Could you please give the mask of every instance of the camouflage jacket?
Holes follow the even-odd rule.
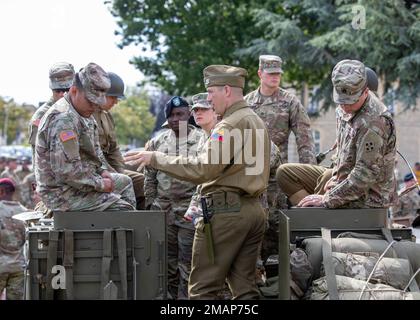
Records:
[[[107,168],[99,143],[96,122],[93,117],[87,118],[81,117],[69,101],[69,96],[67,95],[55,103],[44,116],[39,124],[35,154],[35,173],[37,184],[37,190],[46,206],[52,210],[69,211],[71,201],[85,197],[87,202],[90,193],[94,193],[96,197],[100,195],[95,201],[105,206],[108,202],[113,203],[118,195],[111,193],[104,192],[104,185],[101,173]]]
[[[98,125],[99,140],[101,148],[105,158],[108,163],[115,171],[120,173],[124,173],[125,167],[124,160],[119,148],[118,144],[115,130],[115,126],[113,118],[110,112],[106,111],[98,110],[93,115]]]
[[[20,168],[15,171],[16,176],[18,177],[21,182],[25,179],[25,177],[32,173],[32,171],[28,169],[27,170],[23,170],[23,168]]]
[[[260,87],[258,89],[246,95],[245,99],[251,107],[260,117],[264,122],[267,128],[271,140],[277,145],[280,150],[281,158],[281,163],[288,163],[288,141],[291,130],[295,134],[298,153],[300,163],[316,164],[316,160],[314,152],[315,148],[312,133],[310,127],[310,121],[306,111],[296,96],[283,89],[279,88],[276,93],[269,97],[263,96],[260,92]]]
[[[36,186],[35,178],[35,174],[33,173],[28,174],[23,180],[21,184],[21,190],[22,204],[26,207],[32,209],[33,209],[35,205],[34,200],[34,185]]]
[[[192,183],[176,179],[162,172],[151,167],[146,167],[145,172],[144,192],[146,200],[146,206],[152,204],[152,208],[160,208],[169,212],[168,220],[168,224],[175,224],[192,228],[191,223],[185,221],[183,217],[188,208],[192,196],[196,189],[196,185]],[[175,155],[179,153],[179,150],[186,147],[189,154],[192,152],[197,152],[197,148],[200,141],[204,134],[202,130],[198,129],[193,126],[189,126],[190,131],[187,139],[177,139],[171,129],[165,130],[146,144],[146,150],[153,151],[160,151],[166,154]]]
[[[53,98],[49,98],[51,99],[45,103],[35,111],[30,120],[29,125],[28,132],[29,130],[29,144],[31,145],[33,153],[33,159],[35,159],[35,148],[36,138],[38,130],[39,125],[42,118],[49,109],[54,103],[54,102]]]
[[[420,214],[420,196],[417,189],[415,189],[406,194],[402,196],[398,199],[398,204],[392,208],[393,216],[396,217],[409,216],[414,218],[417,214],[419,212]]]
[[[25,241],[25,224],[21,221],[12,218],[13,215],[27,211],[29,211],[18,202],[2,200],[4,201],[0,201],[0,274],[7,273],[21,272],[23,270],[25,263],[25,259],[23,253],[23,248]]]
[[[355,114],[346,114],[338,106],[337,131],[337,150],[333,173],[333,181],[332,188],[324,195],[324,205],[329,208],[346,207],[358,208],[365,207],[388,207],[396,202],[396,183],[394,175],[394,170],[396,150],[396,132],[393,120],[386,108],[371,92],[363,105]]]

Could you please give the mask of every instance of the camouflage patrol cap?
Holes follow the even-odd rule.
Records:
[[[247,75],[247,70],[243,68],[225,65],[211,65],[206,67],[203,71],[204,83],[206,88],[213,86],[222,86],[227,85],[233,87],[238,87],[243,89],[245,85],[245,78]]]
[[[367,78],[366,71],[365,67],[363,63],[357,60],[351,60],[348,59],[340,61],[334,68],[331,77],[334,88],[333,91],[333,98],[335,103],[340,104],[353,104],[358,101],[363,91],[367,85]]]
[[[208,100],[207,102],[208,93],[198,93],[192,97],[193,107],[192,105],[191,111],[192,111],[197,108],[211,109],[212,107]]]
[[[273,55],[261,55],[259,58],[259,69],[265,72],[270,73],[283,73],[283,71],[281,67],[283,62],[281,58],[279,56]]]
[[[78,73],[79,78],[84,90],[86,98],[93,103],[100,105],[104,105],[106,102],[106,95],[111,86],[111,82],[109,77],[107,73],[98,65],[94,63],[90,63],[80,71]]]
[[[49,78],[50,80],[49,85],[50,89],[54,90],[59,89],[67,89],[71,87],[73,79],[75,73],[73,65],[69,63],[65,62],[57,62],[50,68],[49,73]]]

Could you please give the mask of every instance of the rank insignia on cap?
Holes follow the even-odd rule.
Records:
[[[205,85],[208,85],[210,83],[210,79],[206,78],[205,81]]]
[[[35,126],[38,127],[40,123],[40,119],[36,119],[31,123]]]
[[[173,100],[173,105],[177,107],[180,106],[181,102],[179,98],[177,97],[176,96]]]
[[[219,130],[219,131],[212,133],[212,134],[210,138],[214,141],[218,141],[222,142],[223,140],[223,134],[224,134],[223,130]]]
[[[60,134],[60,139],[63,143],[64,142],[68,141],[72,139],[76,139],[76,135],[74,131],[70,130],[66,130],[68,131],[62,131]]]

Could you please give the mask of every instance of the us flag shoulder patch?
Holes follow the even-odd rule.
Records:
[[[68,141],[72,139],[76,139],[76,135],[74,131],[70,130],[65,130],[67,131],[61,131],[60,135],[60,139],[63,143],[64,142]]]

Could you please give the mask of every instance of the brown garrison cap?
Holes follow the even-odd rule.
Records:
[[[245,78],[247,75],[247,70],[243,68],[225,65],[211,65],[206,67],[203,71],[204,83],[206,88],[213,86],[222,86],[227,85],[233,87],[239,87],[243,89],[245,85]]]
[[[104,105],[106,102],[106,94],[111,86],[111,82],[109,77],[107,73],[98,65],[94,63],[90,63],[85,67],[78,73],[80,81],[83,87],[85,94],[86,98],[90,101],[98,105]]]

